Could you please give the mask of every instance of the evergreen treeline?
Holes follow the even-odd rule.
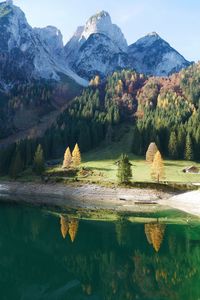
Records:
[[[135,154],[144,155],[148,147],[151,142],[156,142],[163,155],[173,159],[200,160],[200,110],[196,102],[190,101],[172,91],[166,91],[166,93],[158,95],[155,108],[147,102],[143,108],[143,116],[139,118],[133,131],[133,142],[132,149]]]
[[[116,72],[109,76],[106,81],[101,83],[100,79],[96,77],[91,83],[89,87],[83,91],[81,95],[73,100],[66,110],[62,112],[54,125],[46,131],[43,137],[38,139],[32,140],[29,139],[21,141],[17,144],[9,146],[8,149],[0,151],[0,170],[1,174],[12,173],[12,168],[18,166],[17,161],[21,160],[22,169],[32,164],[37,146],[41,144],[44,154],[45,159],[59,158],[63,156],[64,152],[69,145],[72,150],[77,142],[82,153],[98,146],[102,140],[107,139],[109,143],[112,139],[112,135],[122,122],[131,122],[133,125],[133,136],[132,151],[136,154],[141,155],[145,154],[150,143],[155,141],[163,156],[175,159],[200,160],[200,75],[200,65],[197,64],[169,78],[148,78],[133,71],[126,71]],[[40,106],[41,101],[48,102],[51,92],[48,88],[34,92],[42,99],[38,103]],[[15,90],[16,100],[19,94],[25,94],[24,102],[31,102],[28,99],[29,92],[26,97],[26,91]]]

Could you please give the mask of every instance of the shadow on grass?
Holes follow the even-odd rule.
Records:
[[[97,154],[93,153],[91,154],[89,153],[83,156],[83,162],[85,163],[90,162],[94,162],[94,161],[98,162],[107,161],[117,161],[120,157],[122,153],[118,154],[114,154],[110,153],[111,154],[105,153],[105,156],[103,152],[101,154],[95,153]],[[129,159],[132,161],[137,161],[135,162],[144,161],[144,157],[134,156],[134,154],[132,154],[128,153]]]
[[[91,167],[88,169],[98,171],[113,171],[109,168],[105,168],[95,167]]]
[[[173,164],[173,160],[172,162],[164,162],[164,165],[168,167],[173,167],[171,166],[182,168],[184,168],[184,164],[182,166],[180,163],[176,163],[174,162]],[[186,166],[187,164],[188,163],[185,164]]]

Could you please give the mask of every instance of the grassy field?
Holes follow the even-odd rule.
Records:
[[[131,129],[129,126],[120,129],[116,142],[109,143],[103,142],[99,148],[97,149],[82,155],[82,163],[80,167],[89,170],[85,176],[82,174],[77,174],[66,177],[65,170],[63,170],[61,164],[50,168],[45,172],[49,175],[52,175],[57,178],[58,182],[66,181],[67,182],[73,182],[76,177],[79,181],[95,183],[106,185],[115,184],[117,183],[117,167],[115,163],[122,153],[127,153],[132,164],[133,182],[148,183],[152,183],[153,181],[151,177],[151,166],[146,162],[144,157],[135,156],[131,151],[131,146],[132,140],[131,133]],[[200,183],[200,174],[189,174],[183,173],[183,169],[194,164],[200,168],[200,164],[194,162],[180,161],[164,160],[165,170],[165,178],[161,181],[172,183]],[[19,179],[25,182],[33,181],[36,182],[41,179],[34,175],[31,168],[23,172],[23,173]]]
[[[100,180],[107,181],[107,180],[112,182],[117,180],[116,176],[117,172],[117,168],[115,164],[114,165],[115,160],[110,158],[101,158],[101,152],[97,151],[97,152],[84,156],[84,161],[81,166],[92,169],[94,171],[94,175],[89,179],[94,180]],[[182,183],[200,183],[200,174],[185,174],[182,170],[186,167],[192,164],[198,165],[199,164],[183,161],[173,161],[165,160],[165,178],[163,181]],[[134,182],[151,182],[153,181],[150,175],[151,173],[151,167],[144,159],[130,154],[129,156],[131,160],[132,165],[133,179]]]
[[[117,167],[115,164],[115,162],[123,152],[128,154],[132,164],[133,178],[133,182],[152,182],[151,173],[151,166],[147,164],[144,157],[139,157],[134,155],[130,153],[131,145],[131,133],[127,128],[127,132],[122,133],[123,137],[120,137],[120,141],[114,142],[108,145],[105,143],[101,145],[101,147],[88,153],[83,156],[83,161],[82,166],[93,170],[94,174],[86,179],[88,180],[95,181],[103,181],[116,182]],[[200,164],[194,162],[180,161],[164,160],[165,168],[165,177],[164,181],[180,183],[200,183],[200,174],[189,174],[183,173],[183,169],[188,166],[195,165],[200,168]]]

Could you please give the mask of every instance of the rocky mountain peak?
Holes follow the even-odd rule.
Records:
[[[117,25],[113,24],[109,13],[105,11],[101,11],[89,18],[85,25],[86,26],[80,26],[65,47],[65,51],[66,59],[70,67],[81,76],[83,76],[90,79],[92,75],[99,74],[104,76],[116,69],[114,68],[115,64],[119,64],[120,66],[125,67],[124,60],[124,53],[126,53],[128,49],[127,42],[121,30]]]
[[[60,74],[64,74],[74,79],[83,85],[87,85],[86,81],[76,75],[78,74],[84,78],[89,79],[97,74],[104,77],[116,70],[124,68],[134,69],[141,73],[160,76],[166,76],[183,68],[188,66],[189,62],[185,60],[182,56],[155,32],[150,33],[143,37],[133,44],[128,47],[127,42],[120,28],[113,23],[109,13],[105,11],[101,11],[89,18],[84,26],[79,26],[76,32],[67,44],[63,47],[63,38],[61,33],[56,27],[50,26],[43,28],[37,28],[33,29],[28,23],[22,10],[13,4],[12,0],[7,0],[0,3],[0,34],[1,38],[0,51],[3,55],[0,62],[0,79],[8,75],[16,80],[14,75],[18,73],[12,69],[19,71],[17,78],[40,78],[60,80]],[[6,78],[8,83],[11,78]],[[7,67],[11,69],[9,73]]]
[[[190,63],[180,54],[174,49],[163,39],[155,32],[153,32],[141,38],[133,44],[129,46],[128,52],[130,65],[138,72],[143,73],[148,75],[161,76],[167,76],[171,74],[179,71],[183,68],[187,67]]]
[[[0,3],[0,29],[3,33],[1,41],[1,49],[9,52],[14,48],[18,47],[22,47],[21,50],[24,51],[24,43],[30,44],[32,40],[31,32],[31,28],[27,22],[25,15],[22,10],[18,7],[14,5],[10,5],[10,2],[2,2],[4,3]]]
[[[167,42],[165,42],[156,32],[152,32],[148,34],[136,41],[134,44],[140,46],[138,45],[148,47],[157,42],[162,42],[162,41],[166,43],[167,44]]]
[[[34,31],[50,50],[52,52],[57,55],[59,55],[61,50],[63,49],[63,37],[60,30],[53,26],[48,26],[44,28],[34,28]]]
[[[98,22],[103,19],[107,19],[106,18],[110,19],[110,23],[111,22],[111,18],[108,12],[107,12],[103,10],[104,11],[100,11],[98,12],[94,15],[89,18],[88,22]]]
[[[151,32],[147,34],[148,37],[152,37],[159,38],[161,37],[155,32]]]
[[[128,47],[127,42],[121,30],[117,25],[113,24],[110,16],[108,12],[102,11],[98,13],[89,18],[89,20],[87,21],[82,34],[82,39],[83,37],[86,41],[92,34],[103,34],[109,38],[111,39],[111,40],[121,51],[126,52]]]
[[[13,0],[6,0],[6,4],[9,5],[13,5]]]
[[[0,5],[0,33],[1,37],[0,50],[1,55],[0,58],[0,83],[9,85],[10,81],[13,84],[18,81],[30,81],[33,79],[42,79],[59,81],[61,79],[60,75],[62,74],[71,78],[82,85],[87,85],[88,82],[79,77],[73,72],[69,68],[66,61],[65,62],[64,50],[61,32],[56,27],[48,26],[45,28],[40,28],[34,29],[28,24],[24,12],[18,7],[14,5],[10,5],[10,2],[2,2]]]
[[[75,32],[73,36],[74,37],[79,38],[77,39],[81,38],[82,35],[84,30],[84,26],[78,26],[76,31]]]

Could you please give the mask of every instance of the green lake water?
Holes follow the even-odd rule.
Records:
[[[0,204],[0,300],[86,300],[160,300],[200,300],[200,224],[190,222],[186,225],[166,224],[160,223],[158,219],[154,222],[132,223],[122,219],[116,222],[110,222],[83,220],[68,215],[62,216],[56,213],[52,213],[36,208]],[[184,216],[188,222],[188,217]]]

